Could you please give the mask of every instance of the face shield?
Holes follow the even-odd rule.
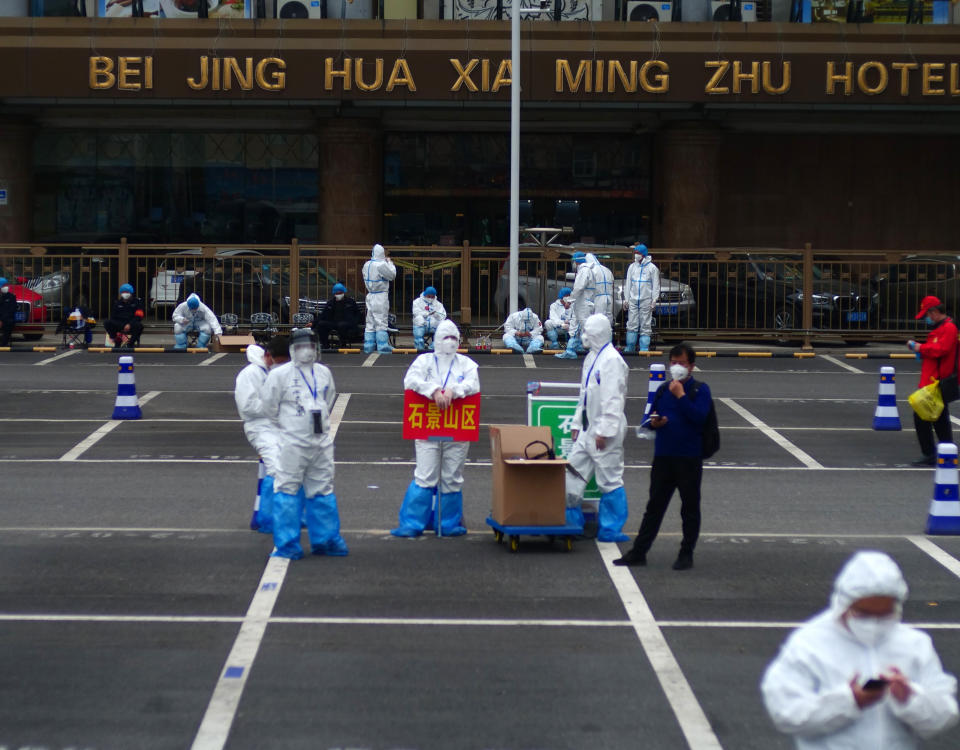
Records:
[[[305,366],[312,365],[317,359],[317,347],[315,342],[310,339],[302,339],[291,344],[290,349],[290,355],[293,362],[298,366]]]

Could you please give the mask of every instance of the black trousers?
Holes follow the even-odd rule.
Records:
[[[10,338],[15,327],[15,320],[10,320],[8,321],[0,321],[0,346],[8,346],[9,344]]]
[[[700,491],[702,475],[702,459],[698,457],[666,456],[655,456],[651,468],[649,499],[632,549],[645,555],[655,540],[674,491],[679,490],[681,502],[682,539],[680,549],[681,554],[692,555],[699,535],[701,521],[700,504]]]
[[[336,331],[341,345],[345,347],[349,345],[351,341],[358,338],[359,327],[353,323],[345,321],[335,322],[330,322],[321,320],[316,322],[314,327],[323,348],[329,348],[329,335],[331,331]]]
[[[938,442],[953,442],[951,425],[948,404],[945,404],[940,417],[934,422],[923,421],[914,411],[913,417],[915,429],[923,456],[936,456],[936,444],[933,437],[935,432]]]
[[[104,327],[107,334],[115,341],[119,332],[123,330],[124,326],[129,324],[130,330],[127,334],[133,342],[138,342],[143,330],[143,324],[136,318],[129,321],[118,321],[111,319],[104,320]]]

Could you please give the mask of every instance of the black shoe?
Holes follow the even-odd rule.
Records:
[[[691,555],[680,554],[672,566],[673,570],[679,571],[691,569],[693,566],[693,560]]]
[[[630,550],[621,557],[613,561],[614,565],[621,566],[646,566],[646,555],[631,548]]]
[[[934,466],[936,462],[936,456],[924,456],[910,463],[913,466]]]

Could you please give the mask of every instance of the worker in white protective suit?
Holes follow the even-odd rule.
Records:
[[[440,533],[444,536],[455,536],[467,533],[463,521],[462,471],[470,444],[465,441],[436,441],[417,439],[415,443],[416,463],[413,480],[406,491],[399,513],[399,526],[390,532],[396,537],[419,537],[428,528],[436,530],[437,522],[433,508],[433,495],[437,493],[440,510]],[[480,392],[477,364],[469,358],[457,353],[460,335],[456,325],[448,319],[439,323],[434,339],[435,352],[419,355],[407,370],[403,387],[433,400],[442,412],[454,401]]]
[[[542,351],[544,340],[542,333],[543,329],[539,317],[529,307],[509,315],[504,323],[504,329],[503,342],[506,347],[516,352],[533,354]]]
[[[957,686],[956,678],[944,671],[928,634],[901,623],[902,606],[907,596],[907,585],[898,566],[886,553],[860,550],[845,564],[835,581],[830,606],[791,634],[764,675],[760,686],[766,708],[778,729],[793,736],[798,750],[912,750],[920,746],[920,741],[954,725],[958,721]]]
[[[594,297],[594,314],[603,314],[607,317],[613,327],[615,323],[613,296],[614,292],[614,279],[613,272],[608,268],[600,263],[594,254],[586,253],[585,265],[593,272],[596,291]]]
[[[578,404],[571,424],[573,445],[567,457],[566,490],[567,521],[573,525],[582,525],[584,520],[581,506],[586,485],[594,475],[601,494],[598,512],[598,540],[608,542],[626,541],[630,538],[621,532],[628,515],[627,498],[623,484],[624,458],[623,442],[626,432],[625,401],[629,369],[612,342],[612,328],[606,315],[594,314],[587,318],[582,327],[582,339],[589,352],[583,363]]]
[[[553,348],[559,348],[559,337],[562,333],[565,338],[569,337],[571,328],[575,326],[575,318],[571,307],[570,296],[572,290],[568,287],[564,287],[559,290],[557,298],[550,306],[548,317],[543,324],[545,334]]]
[[[572,263],[576,273],[573,287],[570,296],[570,301],[576,323],[576,328],[571,328],[566,350],[556,355],[557,358],[576,359],[578,352],[582,351],[582,344],[581,335],[583,322],[594,312],[594,297],[596,293],[596,287],[593,270],[586,265],[587,254],[581,251],[575,251],[572,257]]]
[[[192,331],[198,331],[198,347],[206,347],[213,335],[222,336],[222,329],[216,316],[211,309],[202,302],[197,294],[191,293],[184,302],[179,304],[173,311],[172,318],[174,325],[175,349],[187,349],[187,334]]]
[[[262,390],[263,413],[276,422],[280,436],[279,455],[274,485],[273,514],[275,556],[299,560],[303,555],[300,540],[301,517],[305,519],[313,555],[345,556],[349,551],[340,534],[340,523],[334,486],[334,445],[331,433],[331,414],[336,397],[336,389],[330,369],[317,362],[317,341],[311,329],[304,328],[293,331],[290,340],[291,361],[270,371]],[[304,496],[297,495],[302,487]]]
[[[652,333],[652,316],[660,296],[661,287],[659,270],[650,256],[647,246],[641,243],[634,246],[634,261],[628,268],[625,281],[626,291],[625,303],[628,311],[625,354],[649,350]]]
[[[372,250],[372,258],[363,265],[362,272],[367,291],[366,300],[366,321],[364,337],[364,353],[393,353],[389,341],[388,323],[389,313],[389,294],[390,282],[396,278],[396,266],[386,255],[384,247],[376,243]]]
[[[245,435],[259,456],[258,483],[250,525],[251,530],[272,534],[272,501],[279,449],[279,435],[273,423],[263,412],[261,392],[270,369],[289,360],[289,343],[287,337],[273,337],[265,349],[257,345],[249,345],[246,350],[248,364],[237,376],[235,382],[235,400],[239,416],[242,420]]]
[[[447,318],[445,307],[437,298],[437,292],[434,286],[428,286],[412,303],[414,345],[419,353],[433,348],[432,344],[428,347],[425,340],[425,335],[433,336],[439,323]]]

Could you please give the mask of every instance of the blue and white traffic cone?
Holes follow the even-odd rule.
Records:
[[[937,459],[934,492],[926,526],[926,535],[960,535],[960,497],[958,497],[958,452],[957,445],[953,443],[940,443],[937,447]]]
[[[112,419],[140,419],[142,415],[136,394],[133,356],[120,356],[119,361],[119,368],[117,394]]]
[[[898,431],[902,429],[896,402],[895,373],[894,367],[887,366],[881,367],[878,400],[873,421],[873,429],[884,431]]]
[[[655,363],[650,365],[649,371],[648,392],[648,396],[642,421],[646,422],[649,418],[655,394],[661,385],[665,382],[666,372],[664,364]]]

